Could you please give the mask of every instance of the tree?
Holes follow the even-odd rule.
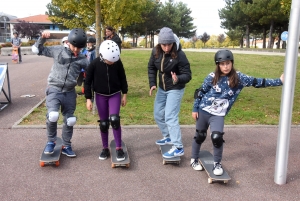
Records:
[[[174,3],[173,0],[170,0],[164,4],[159,12],[159,13],[161,17],[163,25],[172,29],[174,33],[176,33],[178,37],[190,38],[194,36],[196,32],[197,31],[196,26],[193,25],[193,19],[190,15],[192,11],[187,7],[187,5],[181,2],[177,3]]]
[[[204,44],[204,48],[206,43],[210,38],[210,34],[209,36],[205,31],[202,36],[201,34],[199,37],[199,38]]]
[[[220,44],[221,46],[222,44],[225,40],[225,35],[223,34],[219,34],[217,38],[217,40]]]
[[[44,26],[43,26],[36,24],[24,21],[25,20],[18,20],[19,23],[18,23],[14,25],[14,29],[18,32],[21,37],[24,38],[26,37],[30,39],[28,40],[33,40],[31,39],[39,36],[40,32],[44,30]]]

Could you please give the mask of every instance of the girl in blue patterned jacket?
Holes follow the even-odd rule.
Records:
[[[194,139],[192,143],[192,148],[191,165],[194,170],[202,170],[202,166],[198,162],[200,146],[206,139],[208,127],[210,126],[211,134],[211,138],[213,145],[213,152],[214,164],[213,173],[216,175],[222,175],[223,171],[221,163],[223,150],[224,118],[228,113],[243,88],[252,86],[256,88],[274,86],[281,86],[283,83],[283,73],[280,78],[276,79],[255,78],[244,74],[235,70],[233,66],[234,60],[232,52],[225,49],[223,50],[219,50],[215,55],[216,70],[208,75],[205,79],[201,87],[195,93],[195,99],[193,107],[192,117],[196,120],[196,131]]]

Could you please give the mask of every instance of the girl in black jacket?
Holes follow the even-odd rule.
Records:
[[[85,94],[85,98],[87,99],[86,106],[88,110],[92,109],[92,100],[93,95],[91,89],[92,85],[95,92],[95,99],[100,119],[99,123],[103,149],[99,157],[100,160],[106,160],[110,155],[108,147],[108,133],[109,125],[112,125],[114,137],[116,143],[117,159],[119,161],[125,160],[125,156],[122,147],[120,119],[119,113],[120,111],[120,105],[125,106],[126,104],[126,98],[128,87],[125,71],[122,63],[120,59],[120,51],[118,45],[114,41],[106,40],[100,46],[100,56],[92,61],[88,67],[84,88]]]

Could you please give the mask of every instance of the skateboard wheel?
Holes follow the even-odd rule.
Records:
[[[129,168],[130,166],[130,164],[126,164],[126,168]]]
[[[163,165],[167,164],[166,163],[165,159],[164,161],[163,159]]]
[[[208,178],[208,183],[211,184],[213,183],[213,180],[210,178]]]
[[[114,168],[116,167],[115,164],[112,164],[111,167]]]
[[[56,161],[55,164],[57,166],[61,165],[60,164],[59,161]]]
[[[226,183],[224,184],[228,183],[228,180],[227,180],[223,182]]]
[[[43,167],[45,166],[45,163],[44,162],[40,162],[40,166]]]

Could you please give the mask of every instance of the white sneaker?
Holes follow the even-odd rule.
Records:
[[[214,175],[219,176],[221,176],[223,173],[223,169],[221,163],[217,162],[214,162],[214,166],[213,171]]]
[[[197,158],[197,160],[192,158],[191,161],[191,166],[192,166],[194,170],[200,171],[204,169],[203,168],[201,164],[199,162]]]

